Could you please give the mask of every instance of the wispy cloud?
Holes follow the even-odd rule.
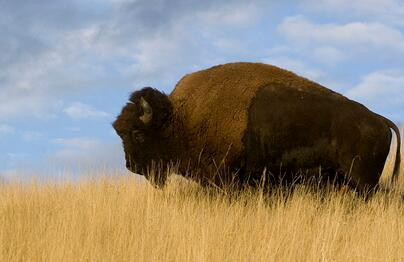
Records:
[[[373,72],[363,77],[361,82],[356,86],[347,92],[347,96],[357,99],[366,100],[370,102],[378,104],[383,103],[387,104],[391,106],[398,105],[404,105],[404,70],[384,70],[382,71]]]
[[[346,18],[353,17],[357,19],[380,21],[399,26],[404,26],[404,3],[400,0],[357,0],[353,1],[349,0],[305,0],[300,2],[300,6],[304,9],[313,11],[322,14],[326,13],[335,16],[335,15]]]
[[[112,86],[122,85],[127,88],[138,88],[150,82],[174,83],[182,74],[214,57],[208,52],[203,52],[203,45],[195,37],[203,38],[206,43],[214,42],[216,37],[225,40],[224,36],[205,35],[200,31],[225,25],[239,27],[243,27],[257,19],[257,6],[242,0],[233,0],[219,3],[215,1],[184,1],[180,0],[170,1],[103,1],[98,8],[75,1],[62,5],[44,0],[34,4],[20,1],[8,1],[3,4],[0,13],[0,23],[7,26],[1,36],[0,49],[4,51],[0,59],[0,79],[4,95],[0,99],[0,118],[13,118],[18,116],[48,117],[54,115],[69,96],[91,89],[100,89]],[[72,108],[72,118],[77,116]]]
[[[41,140],[44,136],[42,133],[35,131],[25,131],[21,133],[21,136],[24,141],[29,142]]]
[[[375,48],[398,52],[404,54],[404,34],[398,30],[381,23],[373,22],[369,23],[361,22],[355,22],[343,24],[330,23],[324,24],[316,24],[307,19],[303,16],[299,15],[299,16],[288,17],[278,26],[278,31],[290,39],[299,43],[312,45],[314,44],[318,45],[321,44],[329,46],[348,46],[352,49],[370,50]]]
[[[232,25],[240,26],[245,27],[252,24],[256,22],[260,15],[261,11],[256,4],[254,4],[251,2],[241,2],[237,3],[234,1],[233,3],[226,5],[219,6],[199,12],[197,10],[197,17],[205,24],[211,24]]]
[[[83,103],[77,102],[65,108],[63,111],[65,114],[74,119],[96,118],[107,118],[111,115],[107,113],[99,110],[97,110],[93,107]]]
[[[294,72],[295,73],[310,79],[313,80],[320,81],[324,78],[324,74],[321,70],[309,65],[302,61],[295,58],[291,58],[286,56],[272,56],[265,59],[264,62],[283,68],[287,69]]]
[[[64,148],[85,149],[90,149],[95,148],[101,145],[100,141],[94,138],[85,138],[79,137],[77,138],[57,138],[52,140],[53,143],[64,147]]]
[[[14,133],[15,130],[14,127],[13,127],[9,125],[4,124],[0,124],[0,135],[5,135],[9,134]]]
[[[11,86],[6,86],[1,89],[2,95],[0,98],[0,119],[14,119],[18,117],[34,117],[38,119],[49,119],[55,117],[55,113],[62,103],[59,99],[49,99],[49,96],[41,92],[34,91],[30,90],[26,90],[15,88]],[[26,95],[30,93],[30,96]]]
[[[348,57],[346,53],[339,49],[331,46],[327,46],[325,45],[326,46],[321,46],[313,48],[313,58],[317,61],[323,64],[328,65],[335,65],[343,61]]]
[[[377,112],[389,112],[392,118],[402,122],[402,117],[404,114],[404,70],[394,69],[396,70],[383,70],[370,73],[361,78],[361,82],[346,93],[347,96],[366,104]]]
[[[75,137],[77,138],[60,138],[52,140],[52,142],[60,147],[56,152],[51,155],[48,155],[48,160],[55,165],[69,169],[74,169],[101,168],[107,167],[110,168],[124,168],[124,160],[123,151],[119,141],[111,142],[104,142],[95,138]]]

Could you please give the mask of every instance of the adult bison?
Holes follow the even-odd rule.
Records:
[[[269,181],[277,181],[281,176],[284,181],[294,180],[297,176],[319,176],[339,180],[344,179],[359,190],[374,188],[377,184],[389,152],[392,135],[390,128],[394,130],[397,136],[398,145],[401,144],[399,130],[391,121],[369,110],[364,106],[324,87],[290,72],[274,66],[258,63],[229,63],[193,73],[182,78],[169,96],[149,87],[134,92],[113,125],[118,135],[122,138],[127,168],[133,172],[142,174],[150,179],[150,168],[156,164],[164,165],[178,163],[179,173],[186,177],[190,177],[203,184],[214,184],[220,187],[230,181],[240,184],[261,180],[264,169]],[[393,178],[398,176],[400,161],[400,146],[397,147]],[[153,177],[157,185],[163,185],[166,179],[166,172],[160,172]]]

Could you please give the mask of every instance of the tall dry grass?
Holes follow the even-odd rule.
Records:
[[[229,196],[210,190],[203,189],[192,183],[176,179],[171,181],[164,190],[158,190],[131,177],[108,177],[79,182],[51,183],[13,183],[0,185],[0,261],[404,261],[404,204],[397,193],[403,189],[404,177],[403,171],[394,191],[389,193],[379,192],[367,202],[352,192],[331,191],[323,195],[302,186],[293,191],[279,189],[269,194],[247,191],[237,195]],[[386,173],[391,172],[392,161],[387,164]],[[389,176],[384,175],[382,180],[387,181]]]

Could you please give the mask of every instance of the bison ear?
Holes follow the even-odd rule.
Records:
[[[153,111],[152,108],[148,102],[142,97],[140,98],[140,102],[143,112],[144,112],[142,116],[139,117],[139,119],[145,124],[149,124],[152,119],[153,115]]]

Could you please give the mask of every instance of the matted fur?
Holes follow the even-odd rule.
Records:
[[[260,63],[248,63],[244,62],[221,65],[187,75],[179,81],[170,97],[175,110],[184,112],[184,122],[185,128],[192,138],[190,148],[192,155],[197,156],[201,151],[205,151],[218,162],[224,159],[229,163],[235,162],[244,149],[242,139],[247,128],[249,107],[259,88],[267,85],[279,83],[291,87],[321,94],[327,96],[335,96],[342,99],[346,98],[314,82],[310,81],[291,72],[274,66]]]

